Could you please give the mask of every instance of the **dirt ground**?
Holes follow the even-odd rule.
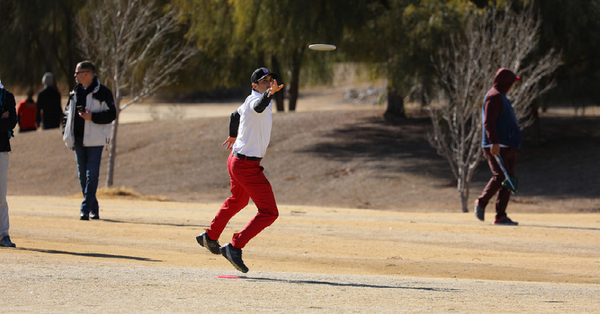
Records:
[[[427,141],[430,124],[427,118],[417,113],[410,117],[391,124],[382,119],[383,107],[366,104],[345,103],[340,101],[344,89],[314,91],[300,100],[298,107],[306,110],[294,113],[275,113],[271,144],[262,163],[280,204],[420,211],[462,212],[455,181],[446,160],[440,157]],[[144,121],[143,109],[131,107],[122,112],[123,120],[131,121],[119,127],[114,185],[126,187],[144,195],[154,195],[177,201],[204,202],[222,202],[229,194],[229,180],[225,165],[228,153],[221,145],[227,136],[228,115],[239,103],[186,105],[184,118],[174,119],[166,118],[149,122],[130,122],[137,119]],[[521,189],[512,199],[511,212],[597,212],[600,208],[600,178],[597,160],[600,155],[600,114],[580,117],[565,116],[552,111],[541,116],[541,136],[535,137],[528,131],[527,138],[518,154],[517,174]],[[9,195],[71,196],[79,193],[74,153],[65,147],[58,129],[18,134],[11,140],[12,149],[9,171]],[[474,176],[467,204],[469,209],[491,175],[487,165],[481,161]],[[102,186],[106,177],[109,153],[104,151],[100,177]]]
[[[124,200],[103,200],[100,221],[77,221],[79,199],[59,197],[9,196],[12,237],[18,248],[0,250],[3,283],[0,287],[3,313],[135,313],[243,312],[248,313],[514,313],[597,313],[600,296],[600,253],[599,249],[600,214],[516,214],[512,217],[522,223],[517,227],[500,227],[478,221],[470,214],[440,213],[420,213],[304,206],[280,206],[280,218],[250,243],[244,250],[244,259],[251,272],[239,273],[221,256],[213,255],[196,243],[195,236],[206,227],[219,204],[210,204]],[[232,219],[220,240],[221,244],[227,243],[233,233],[241,229],[256,210],[251,206]]]
[[[58,130],[18,134],[11,142],[8,197],[12,239],[17,249],[0,248],[3,284],[0,288],[1,313],[156,313],[224,312],[267,313],[597,313],[600,302],[600,181],[597,160],[600,155],[600,115],[590,107],[582,117],[571,117],[561,108],[542,114],[540,137],[528,133],[517,166],[521,190],[510,199],[509,216],[521,224],[517,227],[491,226],[493,208],[488,208],[487,222],[478,222],[471,213],[461,213],[454,181],[447,165],[426,142],[428,122],[414,108],[411,118],[392,124],[381,119],[382,106],[340,102],[344,88],[314,90],[300,99],[298,113],[275,113],[272,141],[263,164],[279,205],[280,218],[244,248],[244,259],[251,272],[239,273],[222,257],[211,254],[196,243],[194,237],[205,229],[228,193],[229,185],[225,164],[228,152],[220,146],[226,137],[228,116],[238,103],[191,105],[135,105],[122,113],[115,183],[142,194],[172,200],[164,202],[100,195],[101,221],[78,221],[79,192],[74,154],[64,147]],[[256,209],[250,206],[232,219],[219,242],[224,245],[251,218]],[[469,205],[489,178],[489,170],[482,162],[474,177]],[[104,153],[100,179],[105,179],[108,153]]]

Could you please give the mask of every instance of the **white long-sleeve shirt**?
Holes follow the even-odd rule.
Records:
[[[253,90],[251,94],[247,97],[245,101],[237,110],[240,115],[240,120],[237,138],[233,146],[233,151],[247,156],[264,158],[271,137],[272,121],[272,100],[270,100],[268,106],[261,112],[257,112],[255,109],[257,102],[260,102],[263,95]]]

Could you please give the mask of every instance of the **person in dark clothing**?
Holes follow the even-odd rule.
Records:
[[[483,125],[482,138],[483,152],[493,175],[487,184],[482,193],[475,201],[475,215],[479,220],[484,221],[485,208],[492,197],[496,194],[496,213],[494,225],[519,225],[507,217],[506,210],[511,192],[502,186],[505,177],[499,165],[494,156],[499,154],[509,175],[514,176],[516,168],[516,151],[519,147],[523,138],[512,105],[505,95],[520,78],[509,69],[501,68],[496,73],[492,87],[485,96],[482,111],[482,121]]]
[[[99,219],[99,206],[96,194],[102,153],[104,146],[109,142],[112,128],[111,123],[116,117],[116,109],[112,92],[106,87],[100,83],[95,73],[95,65],[89,61],[83,61],[78,64],[74,75],[78,83],[70,95],[65,111],[63,122],[63,140],[67,146],[75,150],[80,184],[84,198],[80,210],[80,220]]]
[[[13,130],[17,123],[17,119],[15,99],[13,94],[6,90],[0,80],[0,247],[17,247],[12,242],[9,235],[9,223],[8,206],[6,198],[8,173],[9,157],[8,152],[11,152],[10,139],[13,135]]]
[[[53,74],[49,72],[44,74],[41,82],[46,86],[38,93],[37,98],[36,123],[37,127],[41,126],[43,130],[57,128],[61,126],[63,115],[61,104],[61,96],[54,83]]]

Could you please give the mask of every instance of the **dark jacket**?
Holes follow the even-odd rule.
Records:
[[[522,136],[512,105],[505,95],[517,79],[517,77],[510,69],[500,68],[495,76],[493,86],[485,96],[482,111],[482,121],[483,125],[482,142],[483,147],[493,144],[498,144],[505,145],[509,147],[519,148],[522,140]]]
[[[59,128],[63,118],[63,113],[61,103],[61,96],[57,89],[51,86],[47,86],[37,94],[37,100],[36,123],[46,129]]]
[[[0,89],[0,115],[4,114],[5,112],[9,112],[9,116],[6,118],[0,118],[0,152],[10,152],[11,150],[9,138],[12,137],[13,131],[17,123],[16,104],[14,97],[14,95],[5,89]]]

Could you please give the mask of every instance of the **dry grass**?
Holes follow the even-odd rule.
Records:
[[[143,195],[134,191],[131,189],[124,186],[119,187],[104,187],[98,188],[96,195],[98,199],[113,199],[136,200],[166,202],[173,201],[173,200],[163,196],[147,195]],[[70,198],[80,198],[82,197],[81,193],[79,193],[68,196]]]
[[[427,118],[414,117],[391,124],[381,119],[383,108],[373,107],[369,110],[322,111],[275,114],[271,145],[262,163],[274,190],[278,204],[384,209],[411,211],[437,211],[460,212],[460,203],[447,162],[437,155],[425,139],[430,124]],[[134,197],[155,196],[169,200],[219,203],[229,196],[229,179],[226,168],[227,152],[221,145],[227,135],[227,116],[125,124],[120,127],[115,183],[135,193],[110,191],[99,197]],[[531,212],[587,212],[600,210],[597,156],[600,156],[600,131],[597,127],[600,117],[569,117],[543,116],[541,122],[542,134],[538,142],[529,134],[518,154],[517,174],[521,187],[508,211],[521,210]],[[74,153],[65,147],[58,129],[16,135],[11,141],[12,149],[9,171],[9,195],[25,195],[70,196],[80,193]],[[479,194],[490,175],[486,163],[481,163],[474,177],[469,203]],[[104,151],[101,171],[101,186],[105,178],[108,153]]]
[[[98,189],[97,194],[98,198],[125,199],[138,200],[152,201],[167,202],[172,200],[166,197],[161,196],[145,195],[140,194],[128,188],[122,186],[120,187],[103,187]]]

